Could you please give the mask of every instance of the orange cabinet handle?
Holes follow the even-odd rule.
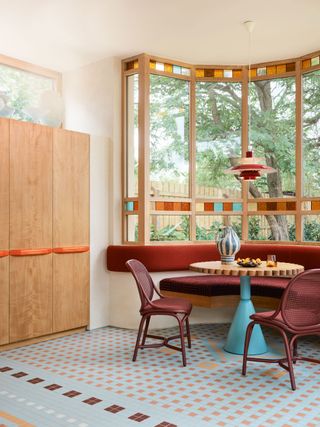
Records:
[[[22,256],[39,255],[43,255],[52,253],[52,249],[50,248],[43,248],[41,249],[24,249],[10,250],[10,255],[15,256]]]
[[[62,247],[54,248],[53,251],[54,253],[59,254],[75,253],[79,253],[88,252],[90,248],[89,246],[72,246],[70,247]]]
[[[9,251],[7,250],[0,250],[0,258],[3,257],[5,257],[9,255]]]

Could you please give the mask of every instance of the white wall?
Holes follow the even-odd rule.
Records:
[[[91,134],[90,155],[90,216],[90,245],[91,249],[90,262],[90,329],[110,324],[109,303],[109,274],[106,270],[105,263],[105,251],[108,244],[120,242],[120,200],[121,196],[120,185],[120,109],[120,60],[113,58],[108,58],[73,71],[68,72],[63,75],[63,92],[65,104],[65,113],[64,128]]]

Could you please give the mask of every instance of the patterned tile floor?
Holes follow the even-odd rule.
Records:
[[[291,427],[295,426],[320,427],[320,392],[319,365],[300,362],[295,368],[298,389],[292,393],[287,372],[274,365],[249,364],[247,378],[240,375],[242,357],[226,353],[222,350],[229,325],[192,325],[193,348],[188,351],[188,367],[182,368],[180,353],[164,348],[140,351],[136,363],[130,362],[136,336],[136,331],[108,327],[5,352],[0,354],[0,427],[25,426],[49,427],[66,426],[89,427],[117,427],[141,425],[147,427],[231,427],[235,426],[258,427]],[[316,357],[320,352],[319,339],[311,338],[301,341],[301,349],[310,356]],[[266,334],[271,357],[282,353],[281,340],[275,335]],[[168,329],[164,333],[171,334],[174,330]]]

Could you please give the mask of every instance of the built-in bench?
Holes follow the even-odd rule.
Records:
[[[107,268],[112,271],[126,272],[125,262],[129,259],[135,258],[142,262],[150,272],[186,271],[191,263],[204,261],[219,260],[219,254],[215,244],[184,244],[169,245],[143,246],[130,245],[116,246],[109,246],[107,250]],[[233,276],[205,275],[186,275],[181,277],[167,277],[160,280],[160,289],[163,294],[170,296],[181,296],[191,300],[195,306],[210,307],[235,306],[239,299],[239,291],[240,281],[239,277]],[[278,261],[297,263],[303,266],[307,269],[320,267],[320,246],[277,244],[249,244],[242,244],[240,251],[237,255],[242,258],[251,257],[265,259],[268,254],[275,254]],[[254,304],[266,308],[274,308],[278,303],[289,279],[273,277],[251,277],[251,286]]]

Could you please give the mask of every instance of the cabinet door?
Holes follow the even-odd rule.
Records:
[[[0,344],[6,344],[9,340],[9,272],[8,268],[9,264],[9,259],[7,255],[9,247],[9,126],[10,120],[0,118],[0,133],[1,137],[0,144]]]
[[[53,254],[53,328],[53,332],[57,332],[65,330],[72,329],[88,325],[89,315],[89,252],[84,253]]]
[[[10,342],[18,341],[48,334],[52,332],[52,254],[47,255],[27,256],[14,256],[10,257]]]
[[[52,129],[47,127],[38,125],[11,120],[10,125],[10,249],[52,248]]]
[[[53,247],[85,245],[89,245],[89,136],[75,132],[67,131],[60,129],[54,129],[53,152]]]

